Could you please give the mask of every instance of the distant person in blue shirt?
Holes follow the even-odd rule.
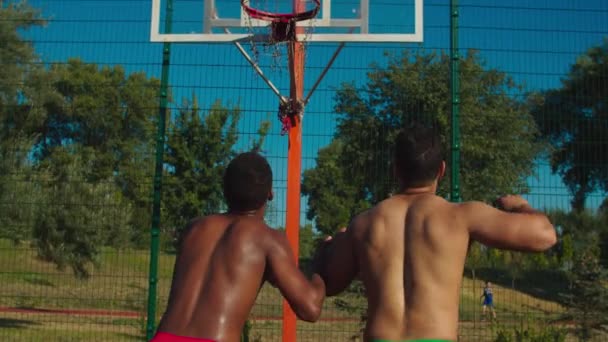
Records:
[[[486,280],[486,284],[483,290],[483,293],[480,298],[483,298],[483,315],[482,320],[486,317],[487,313],[487,309],[490,309],[489,310],[492,314],[493,319],[496,319],[496,314],[494,309],[493,298],[493,294],[491,284],[492,286],[491,282],[487,281]]]

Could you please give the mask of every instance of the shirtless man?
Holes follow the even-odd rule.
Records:
[[[192,221],[184,234],[176,261],[171,290],[167,309],[160,323],[154,342],[174,341],[217,341],[226,342],[239,341],[242,329],[263,283],[268,281],[279,289],[300,319],[311,322],[318,320],[325,295],[324,281],[316,273],[309,281],[297,267],[293,253],[284,234],[269,228],[264,221],[264,213],[267,201],[272,199],[272,172],[266,160],[258,154],[249,152],[239,155],[228,164],[223,181],[224,196],[229,208],[227,213],[207,216]]]
[[[546,216],[536,211],[520,196],[504,196],[497,201],[502,210],[480,202],[451,203],[435,195],[439,181],[444,175],[446,166],[442,156],[440,141],[434,130],[422,127],[414,127],[400,133],[396,141],[394,158],[395,172],[400,184],[400,191],[354,218],[347,229],[338,233],[324,244],[318,252],[315,264],[326,283],[326,295],[335,295],[344,290],[357,275],[365,286],[368,302],[367,322],[365,333],[365,341],[441,340],[454,342],[457,338],[459,297],[466,255],[470,241],[475,240],[487,246],[522,251],[543,251],[556,244],[556,235],[553,227]]]

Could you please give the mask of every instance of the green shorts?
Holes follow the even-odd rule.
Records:
[[[400,341],[392,340],[378,339],[374,339],[373,342],[454,342],[449,340],[435,339],[424,339],[408,340],[404,340]]]

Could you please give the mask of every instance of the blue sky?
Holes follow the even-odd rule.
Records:
[[[527,90],[539,90],[557,87],[576,57],[608,35],[608,0],[572,0],[516,1],[516,0],[461,1],[460,46],[462,50],[478,49],[488,66],[507,72]],[[32,5],[41,9],[49,21],[47,27],[26,33],[34,42],[37,51],[45,63],[62,62],[71,56],[102,65],[123,65],[129,72],[142,71],[153,77],[160,77],[162,44],[149,42],[150,0],[29,0]],[[254,135],[260,121],[270,119],[273,128],[264,148],[275,172],[277,197],[270,217],[276,226],[284,222],[287,137],[279,135],[280,127],[276,117],[278,103],[275,96],[255,73],[232,44],[219,44],[177,44],[172,46],[170,83],[177,99],[195,94],[202,108],[206,108],[219,98],[226,104],[240,105],[244,113],[240,127],[242,142],[246,144],[249,134]],[[398,52],[404,49],[446,50],[449,43],[449,14],[448,1],[425,1],[425,39],[423,44],[347,44],[307,107],[304,120],[303,169],[314,167],[317,150],[329,144],[335,127],[333,100],[336,88],[343,82],[363,84],[371,62],[384,63],[384,51]],[[536,177],[529,180],[533,192],[528,196],[535,206],[567,209],[570,199],[558,176],[551,174],[546,161],[540,161]],[[375,30],[411,30],[412,22],[407,13],[413,1],[372,0],[371,23]],[[189,32],[199,28],[203,0],[176,0],[174,19],[176,31]],[[335,49],[336,44],[316,43],[308,45],[305,85],[307,93]],[[288,94],[289,80],[285,50],[274,68],[271,50],[262,53],[260,59],[264,71],[284,94]],[[354,8],[350,0],[335,0],[337,12]],[[217,0],[219,9],[237,6],[238,0]],[[595,193],[588,201],[589,207],[597,207],[604,197]],[[302,200],[302,222],[306,202]],[[379,18],[393,16],[383,21]]]

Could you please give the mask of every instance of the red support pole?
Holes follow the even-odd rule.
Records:
[[[294,252],[297,262],[299,254],[300,202],[301,176],[302,122],[299,113],[294,118],[293,124],[289,132],[288,160],[287,177],[287,197],[286,230],[287,238]],[[303,97],[304,69],[304,44],[296,40],[290,42],[288,46],[289,64],[291,78],[290,93],[291,100],[293,105],[297,105]],[[283,299],[283,317],[282,342],[295,342],[297,333],[297,318],[287,302]],[[293,6],[294,12],[301,12],[305,10],[305,4],[303,0],[293,0]],[[303,33],[303,28],[296,28],[296,34]]]

